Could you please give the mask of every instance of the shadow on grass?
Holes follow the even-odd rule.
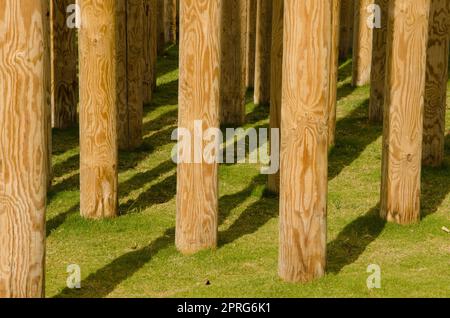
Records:
[[[62,225],[70,215],[74,214],[80,211],[80,206],[81,205],[77,204],[66,211],[55,216],[46,222],[46,236],[48,237],[51,233]]]
[[[171,228],[158,238],[148,245],[138,250],[127,253],[117,258],[109,264],[90,275],[81,282],[82,289],[75,290],[66,288],[59,293],[55,298],[102,298],[108,296],[122,282],[134,274],[146,264],[160,251],[172,245],[175,239],[175,229]]]
[[[338,273],[346,266],[351,264],[356,261],[365,250],[369,244],[376,240],[383,230],[386,224],[385,220],[381,219],[379,215],[380,206],[378,205],[371,209],[365,214],[359,217],[346,226],[338,235],[335,240],[331,241],[327,246],[327,259],[328,267],[327,272],[332,273]]]
[[[79,146],[79,130],[78,126],[66,129],[52,129],[52,151],[53,155],[57,155],[62,154],[75,148]]]

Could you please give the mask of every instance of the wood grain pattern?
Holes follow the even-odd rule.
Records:
[[[194,120],[203,120],[203,131],[212,128],[218,128],[220,116],[219,110],[220,52],[220,0],[183,0],[180,4],[180,73],[179,96],[179,127],[189,130],[194,136]],[[205,163],[182,163],[178,164],[177,183],[177,209],[176,232],[176,246],[183,253],[193,253],[206,248],[214,248],[217,244],[218,208],[218,165]],[[207,141],[203,141],[203,145],[207,145]]]
[[[116,68],[117,62],[116,57],[117,45],[116,41],[117,23],[116,11],[118,2],[114,0],[79,0],[82,23],[79,33],[80,89],[80,208],[82,217],[96,219],[117,216],[118,194],[117,196],[118,178],[117,172],[118,158],[117,127],[117,115]]]
[[[351,53],[353,44],[353,39],[354,17],[354,6],[355,8],[354,0],[341,0],[340,25],[340,36],[339,55],[341,59],[347,59]]]
[[[68,6],[74,2],[73,0],[50,0],[51,18],[51,28],[52,48],[51,52],[52,68],[52,98],[51,102],[52,112],[52,126],[55,128],[65,129],[71,127],[76,126],[78,121],[78,116],[77,112],[79,87],[78,86],[78,61],[77,32],[77,28],[69,28],[66,23],[67,17],[66,11]]]
[[[246,28],[246,0],[221,0],[220,4],[221,8],[221,13],[220,24],[221,28],[220,41],[221,45],[220,70],[221,75],[220,82],[220,96],[221,124],[234,125],[242,125],[245,121],[245,95],[246,91],[245,78]]]
[[[177,40],[177,0],[165,0],[164,7],[164,22],[165,26],[164,28],[165,36],[165,42],[167,43],[176,44]]]
[[[125,20],[125,33],[122,26],[119,33],[124,37],[119,37],[117,40],[123,42],[117,45],[122,49],[120,61],[122,64],[118,66],[126,69],[119,72],[122,78],[125,72],[124,80],[119,81],[117,85],[126,86],[119,89],[121,97],[118,104],[119,111],[118,124],[118,131],[119,149],[124,150],[132,150],[141,146],[142,142],[143,110],[143,97],[142,93],[143,87],[144,71],[144,5],[143,0],[127,0],[125,3],[125,14],[121,13],[121,18]],[[118,4],[118,6],[123,6],[123,4]]]
[[[424,119],[423,160],[424,165],[436,167],[441,166],[444,160],[445,132],[445,116],[447,104],[448,57],[449,53],[450,13],[450,1],[438,0],[432,0],[431,4],[429,36],[427,55],[427,67],[425,96]]]
[[[157,2],[157,45],[158,55],[162,55],[164,54],[165,46],[165,21],[164,17],[165,7],[165,3],[164,5],[165,0],[156,0]]]
[[[46,17],[47,5],[44,1],[29,0],[15,1],[2,1],[0,3],[0,91],[0,164],[0,298],[9,297],[43,297],[44,291],[45,235],[46,175],[46,117],[47,81],[46,48],[49,37],[44,33],[48,29],[44,24],[48,22]]]
[[[421,168],[424,96],[425,86],[426,62],[430,0],[396,0],[390,2],[387,45],[386,98],[384,121],[381,202],[381,216],[389,221],[403,224],[407,224],[419,221],[420,217]]]
[[[153,98],[153,92],[156,87],[156,78],[157,80],[156,72],[157,50],[157,25],[156,21],[157,17],[157,7],[156,0],[144,0],[144,21],[143,25],[144,31],[144,42],[143,49],[144,61],[143,90],[143,104],[149,104]]]
[[[367,11],[368,6],[374,3],[374,0],[355,0],[355,5],[354,32],[353,55],[353,75],[352,84],[355,86],[363,86],[370,83],[371,66],[372,56],[372,51],[373,29],[369,27],[367,22],[370,14]]]
[[[282,89],[282,77],[283,55],[283,43],[284,21],[284,0],[274,0],[273,3],[272,30],[271,53],[271,80],[270,89],[271,93],[270,104],[270,129],[281,129],[281,111]],[[280,175],[279,170],[278,173],[272,174],[268,176],[268,190],[275,193],[279,193]]]
[[[340,23],[340,12],[341,0],[332,0],[332,20],[331,24],[332,30],[332,39],[331,48],[330,61],[329,104],[328,141],[329,150],[335,145],[336,118],[337,112],[337,85],[338,81],[339,59],[339,51]]]
[[[255,70],[255,65],[256,43],[256,28],[257,0],[248,0],[247,13],[247,27],[246,56],[246,88],[254,88]]]
[[[373,29],[373,41],[371,83],[371,90],[369,106],[369,120],[372,122],[382,122],[383,118],[384,100],[384,94],[386,75],[386,50],[387,32],[389,0],[375,0],[375,4],[379,6],[381,10],[381,27]]]
[[[270,62],[272,31],[272,10],[273,4],[272,0],[257,0],[257,13],[256,36],[255,70],[254,91],[254,103],[258,105],[261,104],[266,104],[270,103],[270,83],[271,79],[270,72],[271,69]]]
[[[332,5],[331,0],[318,1],[314,0],[285,0],[284,47],[281,140],[280,230],[279,273],[282,279],[291,282],[307,282],[324,275],[326,263],[326,240],[328,137],[328,110],[331,39],[331,19]],[[314,41],[310,40],[314,33]]]

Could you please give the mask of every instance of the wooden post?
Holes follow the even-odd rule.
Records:
[[[221,77],[220,98],[221,120],[221,124],[242,125],[245,121],[245,94],[246,90],[245,79],[245,70],[246,20],[246,0],[220,0],[221,10],[221,32],[220,36],[221,50]]]
[[[157,25],[156,21],[157,17],[156,6],[156,0],[144,0],[145,9],[144,10],[144,45],[143,50],[145,67],[143,84],[143,104],[149,104],[152,100],[153,96],[153,92],[156,86],[156,72],[157,50]]]
[[[271,53],[271,80],[270,89],[271,93],[270,106],[270,129],[281,129],[281,110],[282,88],[282,77],[283,55],[283,41],[284,19],[284,0],[274,0],[273,3],[272,30]],[[268,190],[275,193],[279,192],[280,175],[279,171],[276,173],[268,176]]]
[[[425,87],[426,62],[430,0],[396,0],[390,2],[387,44],[386,102],[384,116],[383,156],[382,173],[381,204],[381,215],[389,221],[405,224],[418,222],[420,218],[420,198],[423,120],[423,111]]]
[[[374,3],[374,0],[355,0],[354,36],[353,51],[353,75],[352,84],[355,86],[363,86],[370,83],[372,52],[373,29],[369,25],[368,20],[372,13],[368,11],[369,6]]]
[[[256,36],[256,28],[257,0],[248,0],[247,11],[247,30],[246,53],[246,88],[254,88],[255,72]]]
[[[177,1],[175,0],[165,0],[164,5],[164,23],[165,43],[167,43],[176,44],[177,40]]]
[[[331,59],[330,63],[329,104],[329,113],[328,132],[329,136],[328,141],[329,149],[335,146],[336,115],[337,117],[337,85],[338,81],[339,59],[339,51],[340,23],[340,12],[341,0],[332,0],[332,38],[330,59]]]
[[[307,282],[324,275],[326,263],[326,240],[328,140],[328,110],[331,39],[331,20],[332,5],[331,0],[318,1],[314,0],[285,0],[284,47],[282,108],[280,210],[280,230],[279,275],[285,280],[291,282]],[[315,41],[310,41],[313,34]]]
[[[67,24],[67,7],[75,2],[72,0],[50,0],[51,20],[51,29],[52,47],[51,51],[52,69],[52,97],[51,101],[52,113],[52,126],[55,128],[66,129],[77,125],[77,119],[78,95],[79,91],[78,84],[78,50],[76,38],[77,34],[77,27],[70,28]]]
[[[355,7],[354,0],[341,0],[340,22],[340,36],[339,55],[341,59],[347,59],[351,53],[353,42],[354,15],[354,9]]]
[[[257,14],[256,37],[255,69],[254,104],[266,104],[270,103],[270,83],[271,79],[270,72],[271,69],[270,62],[272,31],[272,9],[273,5],[272,0],[257,0]]]
[[[164,17],[165,7],[165,0],[156,0],[157,2],[157,46],[158,54],[159,56],[164,54],[165,48],[165,21]]]
[[[47,159],[46,168],[46,173],[47,179],[46,183],[49,190],[51,186],[53,178],[52,153],[53,148],[52,145],[52,73],[51,48],[52,44],[51,29],[51,1],[44,1],[43,4],[44,26],[44,43],[45,47],[44,64],[45,69],[44,73],[45,93],[46,91],[45,102],[45,116],[46,138],[45,150]]]
[[[371,90],[369,108],[369,120],[372,122],[382,122],[383,118],[385,80],[386,78],[386,48],[387,32],[389,0],[375,0],[375,4],[379,6],[381,10],[381,23],[380,28],[374,28],[373,33],[373,42],[371,82]]]
[[[116,11],[119,1],[113,0],[79,0],[81,12],[82,25],[79,31],[80,89],[80,205],[82,217],[96,219],[116,216],[118,203],[117,186],[118,181],[117,108],[116,76],[117,54],[116,34],[117,28]]]
[[[216,0],[201,1],[197,0],[183,0],[180,4],[180,80],[179,103],[179,127],[188,130],[194,139],[194,129],[206,131],[210,128],[219,128],[219,112],[220,20],[220,2]],[[217,246],[218,208],[218,163],[206,163],[202,158],[191,158],[191,162],[202,162],[200,163],[179,163],[177,177],[177,209],[176,232],[176,246],[183,253],[193,253],[202,249],[213,248]],[[192,144],[205,146],[208,141],[197,141]],[[201,121],[201,128],[195,125],[195,121]],[[204,153],[200,150],[200,157]]]
[[[117,74],[120,75],[118,83],[117,81],[119,95],[118,104],[118,131],[119,149],[124,150],[132,150],[140,147],[142,143],[143,109],[143,95],[142,95],[144,75],[143,69],[145,65],[143,57],[144,51],[144,34],[143,30],[144,12],[143,0],[129,0],[118,3],[118,16],[122,21],[120,22],[119,33],[117,46],[121,51],[118,60],[118,64],[119,70]]]
[[[46,178],[46,110],[47,80],[45,55],[50,53],[44,51],[48,45],[45,31],[49,29],[43,25],[47,22],[45,16],[47,5],[45,1],[24,0],[20,1],[0,1],[0,92],[0,166],[0,298],[44,297],[45,236]]]
[[[437,167],[442,165],[444,158],[445,134],[445,117],[447,102],[448,59],[449,54],[450,10],[450,1],[432,0],[431,5],[429,34],[428,51],[425,97],[424,118],[423,162],[424,165]]]

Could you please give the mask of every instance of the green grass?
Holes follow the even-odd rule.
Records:
[[[255,165],[221,165],[220,170],[220,210],[219,245],[217,250],[203,252],[190,256],[179,255],[174,246],[176,167],[169,159],[172,146],[171,133],[177,124],[177,49],[173,46],[159,63],[158,89],[153,103],[145,107],[145,138],[143,147],[136,152],[120,153],[120,218],[95,222],[81,219],[79,215],[79,163],[78,130],[54,131],[54,184],[48,199],[46,290],[47,297],[326,297],[450,297],[450,235],[441,230],[442,226],[450,227],[450,136],[447,136],[447,152],[444,168],[423,170],[422,220],[420,224],[409,226],[386,224],[378,218],[381,154],[381,126],[369,124],[367,120],[369,87],[354,89],[350,86],[351,62],[344,63],[340,70],[337,134],[337,145],[330,155],[328,238],[328,273],[324,278],[305,285],[283,283],[277,275],[278,233],[278,198],[265,193],[266,177],[259,174],[259,167]],[[248,126],[264,126],[268,124],[268,108],[258,107],[248,102]],[[67,276],[66,269],[69,264],[79,264],[82,272],[82,290],[65,289]],[[368,264],[379,264],[382,270],[382,289],[369,291],[366,286]],[[450,125],[450,111],[446,122]]]

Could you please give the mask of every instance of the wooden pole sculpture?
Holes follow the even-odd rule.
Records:
[[[153,96],[153,92],[156,87],[156,80],[157,44],[157,13],[156,0],[144,0],[145,7],[144,12],[144,21],[143,25],[144,31],[144,45],[143,50],[144,60],[145,68],[144,66],[143,93],[143,104],[149,104],[152,100]]]
[[[375,0],[375,4],[379,6],[381,15],[381,23],[380,28],[373,28],[373,42],[371,82],[371,90],[369,108],[369,120],[372,122],[382,122],[383,118],[385,80],[386,78],[386,45],[387,35],[388,13],[389,0]]]
[[[261,104],[266,104],[270,103],[270,83],[271,79],[270,72],[271,67],[270,62],[272,31],[272,6],[273,8],[272,0],[257,0],[257,13],[256,36],[255,70],[254,99],[254,103],[258,105]]]
[[[248,0],[247,9],[247,30],[246,53],[246,88],[254,88],[255,72],[255,65],[256,43],[256,32],[257,0]]]
[[[119,1],[111,0],[79,0],[82,24],[79,31],[80,89],[80,201],[81,215],[86,218],[98,219],[117,216],[118,197],[117,193],[118,181],[117,107],[116,76],[117,54],[116,35],[117,27],[116,12]]]
[[[431,5],[429,34],[428,49],[428,53],[425,96],[424,119],[423,161],[424,165],[437,167],[442,165],[444,158],[445,132],[445,116],[447,104],[448,57],[449,53],[450,11],[450,1],[432,0]]]
[[[355,7],[354,0],[341,0],[340,22],[340,36],[339,55],[341,59],[347,59],[351,53],[353,42],[354,15],[354,9]]]
[[[330,60],[330,72],[329,105],[329,113],[328,132],[329,136],[328,141],[330,150],[335,144],[336,117],[337,115],[337,85],[338,81],[339,59],[339,51],[340,23],[340,12],[341,0],[332,0],[332,38]]]
[[[192,137],[195,130],[198,134],[206,131],[210,128],[219,128],[219,114],[220,40],[220,0],[183,0],[180,4],[180,79],[179,102],[179,127],[188,130]],[[194,148],[205,146],[209,141],[193,137],[192,149],[195,153],[186,160],[194,163],[182,162],[178,164],[177,183],[177,209],[176,232],[176,246],[183,253],[194,253],[202,249],[213,248],[217,246],[218,208],[218,164],[204,161],[203,150]]]
[[[220,67],[221,77],[220,98],[221,120],[221,124],[238,125],[244,124],[245,120],[245,99],[246,87],[245,83],[246,23],[246,0],[220,0],[221,12],[221,32],[220,36],[221,52],[221,63]]]
[[[142,95],[144,75],[144,30],[143,26],[144,18],[144,9],[143,0],[128,0],[117,3],[120,19],[122,20],[118,29],[119,35],[116,40],[118,41],[117,46],[121,51],[118,59],[118,69],[119,81],[117,82],[119,95],[118,106],[118,131],[119,149],[124,150],[132,150],[141,146],[142,142],[143,110],[143,95]]]
[[[20,1],[0,1],[0,92],[0,165],[0,298],[44,297],[45,236],[46,178],[46,138],[45,113],[47,89],[46,84],[48,74],[46,74],[45,50],[48,45],[45,25],[47,4],[43,1],[29,0]]]
[[[177,40],[177,0],[165,0],[164,7],[164,21],[165,43],[167,43],[176,44]]]
[[[55,128],[66,129],[77,125],[77,113],[79,88],[78,87],[78,50],[76,37],[78,28],[67,25],[67,7],[75,1],[71,0],[51,0],[50,3],[52,21],[51,26],[52,48],[51,52],[52,66],[52,98],[51,102],[52,112],[52,126]]]
[[[331,39],[331,19],[332,5],[331,0],[318,1],[314,0],[285,0],[284,47],[282,108],[280,210],[280,232],[279,275],[285,280],[291,282],[307,282],[324,275],[326,263],[326,240],[328,140],[328,110]],[[314,41],[310,40],[314,33]]]
[[[353,77],[352,82],[354,86],[363,86],[369,84],[371,71],[372,49],[373,29],[369,24],[368,19],[373,13],[368,10],[370,5],[374,3],[374,0],[355,0],[354,36],[353,51]]]
[[[389,221],[401,224],[407,224],[418,222],[420,218],[420,198],[423,120],[423,111],[425,87],[426,62],[430,0],[396,0],[390,2],[387,44],[386,102],[384,116],[384,125],[382,171],[381,204],[381,215]]]
[[[284,0],[274,0],[273,3],[272,29],[271,52],[271,80],[270,89],[271,93],[270,104],[270,129],[281,129],[281,110],[282,88],[282,77],[283,55],[283,42],[284,20]],[[268,190],[275,193],[279,192],[280,175],[279,171],[275,174],[268,175]]]

